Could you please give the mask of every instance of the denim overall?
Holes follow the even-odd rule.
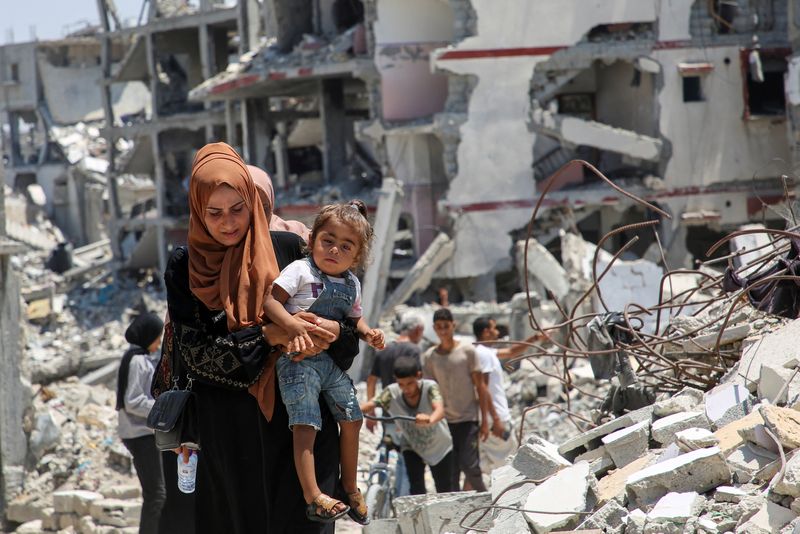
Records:
[[[288,413],[290,429],[295,424],[313,426],[318,432],[321,427],[321,418],[318,398],[321,393],[336,421],[358,421],[363,417],[358,404],[352,380],[333,361],[326,351],[315,356],[306,358],[299,362],[293,362],[286,354],[279,358],[276,365],[281,396]],[[350,271],[344,273],[344,283],[332,281],[316,267],[312,259],[308,258],[312,271],[323,282],[323,291],[307,310],[323,318],[340,321],[348,317],[355,303],[356,295],[356,287]]]

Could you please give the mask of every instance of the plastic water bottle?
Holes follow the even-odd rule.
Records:
[[[191,449],[188,463],[184,463],[182,454],[177,455],[177,485],[179,490],[184,493],[189,494],[195,492],[197,466],[198,458],[197,451]]]

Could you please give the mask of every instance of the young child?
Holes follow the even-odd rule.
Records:
[[[403,437],[401,448],[410,482],[410,493],[413,495],[426,493],[424,478],[425,465],[429,465],[438,493],[456,491],[457,487],[452,487],[452,477],[454,466],[452,455],[453,441],[445,419],[445,407],[437,384],[434,380],[423,379],[419,362],[414,357],[402,356],[395,361],[393,370],[395,381],[373,399],[361,405],[363,412],[372,413],[377,406],[394,415],[402,415],[416,417],[414,422],[402,420],[396,421]]]
[[[293,447],[295,464],[307,507],[307,515],[312,521],[331,522],[348,513],[352,519],[361,524],[369,523],[366,503],[356,485],[359,433],[362,417],[352,380],[337,366],[326,352],[305,359],[298,353],[314,345],[307,331],[307,323],[290,315],[299,311],[308,311],[324,318],[340,321],[349,318],[355,321],[358,334],[372,347],[381,350],[385,344],[382,330],[370,328],[362,317],[360,282],[349,269],[363,267],[368,257],[372,235],[365,204],[358,199],[346,204],[329,205],[322,208],[312,227],[309,246],[310,257],[295,261],[285,268],[273,283],[272,296],[264,305],[268,317],[287,331],[290,340],[286,353],[276,363],[280,392],[289,416],[289,425],[293,433]],[[322,493],[317,484],[314,467],[313,446],[316,433],[321,427],[318,398],[321,393],[340,426],[340,457],[343,488],[347,494],[350,506]]]

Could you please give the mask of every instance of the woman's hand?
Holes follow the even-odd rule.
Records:
[[[183,463],[185,464],[189,462],[189,460],[191,453],[191,449],[183,445],[182,446],[178,448],[172,450],[178,455],[182,455],[183,457]]]

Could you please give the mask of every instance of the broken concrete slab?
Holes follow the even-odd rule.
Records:
[[[576,457],[574,462],[585,461],[589,462],[594,474],[598,479],[606,474],[607,472],[615,467],[615,463],[614,462],[606,450],[605,446],[601,445]]]
[[[403,534],[411,534],[429,532],[467,532],[458,527],[459,523],[472,509],[483,506],[488,506],[491,502],[491,495],[487,492],[478,493],[470,491],[462,492],[407,496],[397,498],[393,501],[400,528]],[[491,522],[491,517],[488,513],[487,516],[473,527],[488,529]],[[472,514],[473,520],[477,520],[481,514]],[[472,521],[467,521],[466,525],[471,525]]]
[[[708,392],[705,397],[706,414],[714,429],[718,429],[735,420],[740,419],[751,412],[754,404],[754,400],[751,396],[746,388],[740,384],[723,384]]]
[[[782,479],[773,487],[773,492],[783,495],[789,495],[795,497],[800,497],[800,455],[796,454],[787,460]]]
[[[751,330],[750,324],[745,323],[736,326],[728,327],[720,337],[718,332],[711,333],[688,338],[682,344],[683,350],[687,352],[696,352],[700,349],[709,350],[714,348],[719,340],[720,346],[728,345],[745,339],[749,334]]]
[[[698,407],[702,405],[704,401],[704,397],[703,392],[697,389],[689,387],[686,387],[674,395],[655,403],[653,407],[653,415],[659,417],[663,417],[683,412],[696,411],[700,411]]]
[[[398,519],[372,519],[369,524],[363,527],[362,534],[401,534]]]
[[[648,521],[659,522],[666,522],[684,524],[690,519],[698,515],[704,505],[705,499],[695,491],[681,493],[671,492],[661,498],[647,515]]]
[[[568,440],[558,447],[558,452],[569,461],[585,451],[580,449],[590,450],[600,445],[600,438],[615,431],[635,424],[645,420],[650,420],[653,412],[653,406],[650,405],[623,415],[609,422],[584,432],[577,436]]]
[[[800,382],[797,371],[793,369],[789,369],[783,366],[778,366],[765,364],[761,366],[757,390],[759,398],[768,400],[772,404],[793,404],[800,396]]]
[[[628,464],[641,457],[648,449],[650,437],[650,421],[646,420],[628,427],[614,432],[605,436],[601,440],[606,450],[611,457],[617,467],[623,467]]]
[[[740,532],[750,534],[772,534],[780,531],[784,526],[788,524],[798,516],[790,510],[772,502],[767,501],[753,516],[737,526],[736,533]]]
[[[518,450],[514,456],[511,465],[528,478],[536,480],[545,478],[572,464],[559,454],[557,446],[537,436],[531,436]]]
[[[755,411],[740,419],[729,423],[715,432],[715,436],[719,439],[719,447],[725,455],[729,453],[743,444],[745,440],[741,435],[741,432],[752,428],[763,423],[763,418],[759,412]]]
[[[714,499],[716,502],[729,503],[737,503],[750,494],[748,492],[738,487],[730,486],[718,486],[714,493]]]
[[[694,427],[680,431],[675,434],[675,440],[677,445],[683,452],[687,452],[703,448],[715,446],[719,445],[719,439],[708,429]]]
[[[762,365],[767,365],[775,367],[780,367],[793,358],[800,360],[800,345],[797,341],[800,336],[800,320],[796,319],[754,341],[743,349],[738,370],[739,375],[744,379],[748,389],[755,391]]]
[[[546,533],[558,528],[576,524],[582,517],[581,513],[592,509],[595,503],[595,495],[596,481],[588,463],[580,462],[558,472],[531,492],[526,500],[525,509],[540,512],[566,512],[557,514],[549,513],[524,512],[527,518],[537,534]]]
[[[609,532],[617,530],[624,526],[626,517],[628,514],[627,510],[615,500],[610,500],[591,515],[576,528],[581,529],[598,529],[602,532]]]
[[[120,527],[134,526],[138,524],[141,511],[142,504],[139,502],[116,499],[100,499],[92,502],[89,507],[89,513],[95,522],[101,525]]]
[[[621,502],[624,498],[627,479],[634,474],[637,473],[652,463],[655,458],[655,453],[649,452],[642,457],[624,467],[611,472],[602,478],[598,480],[597,498],[599,504],[604,504],[613,499]]]
[[[719,485],[730,482],[731,472],[719,447],[712,447],[684,454],[676,458],[659,463],[643,469],[629,477],[626,482],[626,491],[629,498],[636,503],[648,503],[653,502],[670,492],[683,492],[690,491],[705,492]]]
[[[800,447],[800,411],[791,409],[768,405],[762,405],[759,410],[765,422],[765,426],[776,436],[784,448],[791,450]]]
[[[529,288],[536,289],[538,294],[545,296],[545,292],[537,288],[539,285],[552,292],[559,301],[565,297],[569,291],[570,287],[567,273],[560,263],[550,252],[547,248],[534,238],[530,238],[527,242],[528,253],[527,258],[527,272],[529,279]],[[517,271],[521,280],[525,281],[525,240],[516,242]]]
[[[640,509],[636,509],[630,512],[626,518],[626,525],[625,534],[643,534],[647,519],[647,514]]]
[[[653,421],[651,428],[651,434],[654,441],[663,444],[668,444],[675,440],[675,433],[691,428],[702,428],[709,429],[710,425],[706,415],[702,412],[681,412]]]
[[[778,457],[774,453],[751,443],[745,443],[726,456],[728,464],[739,483],[746,483],[753,479],[757,473],[773,462]]]
[[[95,492],[83,490],[61,490],[53,493],[53,505],[56,512],[61,513],[74,513],[81,516],[89,514],[90,507],[91,503],[104,498],[102,494]]]

